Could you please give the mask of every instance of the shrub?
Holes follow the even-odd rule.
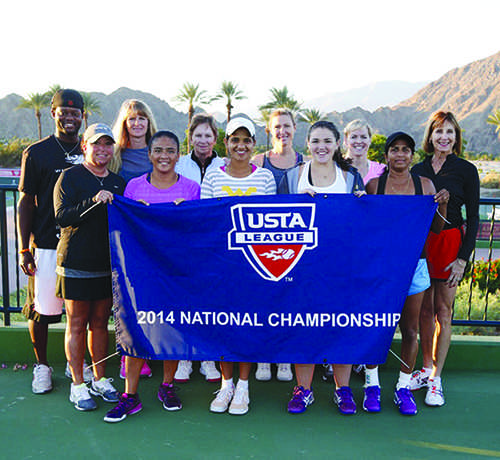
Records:
[[[19,138],[15,137],[8,140],[4,139],[0,139],[0,167],[20,167],[21,163],[22,153],[26,147],[34,141],[24,138]]]
[[[481,187],[491,189],[496,189],[500,188],[500,173],[493,171],[489,171],[483,178],[481,182]]]

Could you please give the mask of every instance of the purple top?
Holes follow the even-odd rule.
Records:
[[[179,174],[179,178],[177,182],[167,189],[159,189],[153,186],[147,179],[148,173],[130,180],[127,185],[124,194],[125,197],[135,200],[143,200],[150,204],[172,202],[180,198],[187,200],[193,200],[200,199],[200,187],[196,182],[185,177]]]
[[[367,174],[366,175],[363,179],[363,181],[365,185],[372,179],[378,177],[382,175],[386,168],[386,166],[377,162],[369,160],[368,161],[369,165],[369,169]]]

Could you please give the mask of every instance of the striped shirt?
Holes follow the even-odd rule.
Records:
[[[225,172],[220,167],[206,173],[201,186],[201,199],[234,196],[267,195],[271,195],[276,193],[276,184],[273,175],[269,170],[262,168],[257,168],[248,176],[241,178],[232,177]]]

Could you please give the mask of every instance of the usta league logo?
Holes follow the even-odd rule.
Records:
[[[313,226],[315,217],[315,204],[240,204],[230,207],[233,227],[228,234],[228,250],[241,250],[249,263],[262,278],[272,281],[279,281],[289,273],[299,261],[306,249],[310,250],[317,247],[317,228]]]

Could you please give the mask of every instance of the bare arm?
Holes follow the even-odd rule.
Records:
[[[32,226],[35,208],[35,197],[24,193],[25,192],[20,192],[20,196],[17,208],[18,212],[17,219],[17,228],[20,245],[22,251],[29,248],[30,239],[32,230]],[[20,266],[22,270],[26,275],[31,276],[35,274],[36,266],[32,255],[30,251],[25,251],[20,254]]]
[[[263,162],[264,154],[258,154],[252,158],[250,162],[256,166],[258,167],[262,167],[263,166]]]

